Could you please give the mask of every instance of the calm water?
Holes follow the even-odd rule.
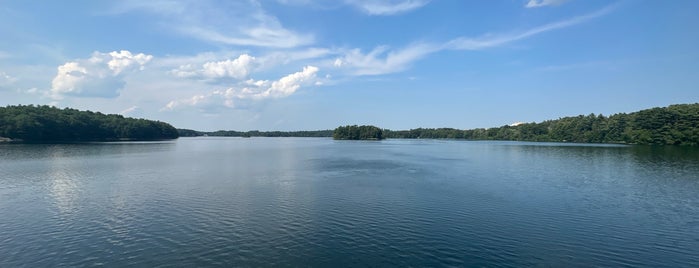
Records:
[[[604,266],[699,267],[699,150],[690,148],[419,140],[392,140],[377,142],[357,142],[315,138],[183,138],[172,142],[146,143],[111,143],[52,145],[0,145],[0,267],[90,266],[95,265],[120,266],[395,266]]]

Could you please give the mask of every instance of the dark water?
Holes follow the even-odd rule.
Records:
[[[490,267],[553,266],[557,267],[600,266],[699,267],[699,150],[688,148],[419,140],[391,140],[379,142],[340,142],[327,139],[268,138],[184,138],[174,142],[49,145],[0,145],[0,267],[111,266],[374,266],[486,266]]]

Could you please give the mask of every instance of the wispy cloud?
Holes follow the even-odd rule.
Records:
[[[0,86],[7,85],[14,83],[16,80],[16,78],[11,76],[8,74],[4,72],[0,71]]]
[[[468,50],[476,50],[500,46],[537,35],[551,31],[565,28],[580,24],[605,15],[616,9],[616,5],[612,5],[591,13],[569,19],[548,24],[530,29],[525,31],[502,35],[489,35],[477,38],[469,38],[465,37],[457,38],[445,44],[445,49]]]
[[[569,1],[567,0],[529,0],[525,6],[525,7],[530,8],[534,8],[546,6],[557,5],[563,4],[563,3]]]
[[[133,114],[139,110],[140,108],[137,106],[132,106],[119,112],[119,114],[124,115],[129,115]]]
[[[259,68],[266,69],[271,68],[275,68],[281,65],[292,63],[292,62],[312,60],[325,57],[334,53],[332,49],[326,48],[306,48],[298,50],[294,50],[272,51],[267,54],[261,56],[256,59],[260,64]]]
[[[313,39],[312,35],[308,34],[299,34],[283,28],[280,26],[270,28],[267,26],[259,26],[252,28],[241,28],[237,29],[237,34],[234,30],[232,33],[219,30],[213,30],[208,27],[188,25],[186,26],[180,26],[176,29],[182,33],[189,35],[202,40],[231,45],[250,46],[268,47],[287,48],[305,45],[312,43]]]
[[[335,59],[333,62],[334,67],[348,70],[351,75],[378,75],[399,72],[404,70],[410,67],[412,62],[419,60],[430,54],[439,50],[437,46],[424,43],[417,43],[398,50],[391,51],[387,46],[380,46],[367,53],[363,53],[360,49],[353,49],[345,52],[343,56]]]
[[[354,8],[363,13],[373,16],[387,16],[403,14],[420,8],[428,4],[432,0],[341,0],[343,1],[332,0],[277,0],[278,3],[287,5],[304,6],[319,9],[334,9],[348,6]]]
[[[395,50],[391,50],[386,46],[379,46],[368,52],[364,53],[358,49],[347,50],[340,53],[342,55],[333,60],[332,65],[341,70],[345,70],[351,75],[379,75],[399,72],[410,68],[413,63],[428,56],[433,53],[444,50],[479,50],[502,46],[513,42],[531,37],[540,34],[577,25],[607,14],[612,11],[617,6],[613,5],[597,11],[584,15],[532,28],[524,31],[507,34],[494,35],[492,34],[476,38],[468,37],[460,37],[442,44],[420,43],[416,43],[403,48]]]
[[[422,7],[429,3],[429,0],[346,0],[345,2],[358,8],[362,11],[370,15],[393,15],[397,14],[411,11]]]
[[[113,8],[112,13],[141,12],[147,12],[158,16],[162,20],[161,24],[176,32],[202,40],[215,43],[244,46],[288,48],[311,44],[314,39],[312,35],[299,33],[284,27],[277,18],[269,14],[255,1],[236,1],[214,2],[205,0],[195,1],[178,1],[162,0],[144,1],[136,0],[134,1],[122,1]]]

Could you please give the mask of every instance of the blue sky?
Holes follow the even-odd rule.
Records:
[[[386,128],[448,127],[461,128],[492,127],[518,122],[534,122],[579,114],[627,112],[670,104],[699,102],[699,15],[699,0],[660,1],[528,0],[476,1],[426,0],[384,0],[148,1],[84,1],[0,1],[0,105],[44,104],[167,121],[176,127],[203,130],[295,130],[328,129],[347,124],[372,124]]]

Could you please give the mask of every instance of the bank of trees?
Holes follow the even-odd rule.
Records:
[[[288,132],[274,131],[265,132],[257,131],[228,131],[202,132],[183,129],[179,130],[181,136],[231,136],[294,137],[332,137],[336,139],[361,140],[378,140],[386,138],[408,138],[486,140],[503,140],[553,142],[608,143],[641,144],[674,145],[682,145],[699,146],[699,104],[680,104],[661,108],[653,108],[631,113],[620,113],[609,116],[593,114],[567,117],[535,123],[526,123],[515,126],[504,126],[492,128],[483,128],[463,130],[451,128],[422,128],[395,131],[371,126],[363,126],[351,125],[338,127],[333,131],[329,130]]]
[[[173,139],[178,138],[178,133],[176,129],[167,123],[143,119],[126,118],[120,115],[110,114],[103,114],[98,112],[84,111],[67,108],[61,109],[49,106],[19,105],[15,106],[0,107],[0,137],[5,137],[14,140],[20,140],[28,142],[58,142],[81,141],[106,141],[129,140],[150,140]]]
[[[536,123],[527,123],[515,126],[506,126],[484,129],[486,128],[463,130],[448,128],[428,129],[422,128],[400,131],[384,131],[385,138],[421,138],[444,139],[493,140],[540,141],[595,143],[655,144],[699,146],[699,104],[681,104],[660,108],[653,108],[627,114],[621,113],[608,116],[591,114],[572,117],[567,117]]]
[[[379,140],[384,139],[383,130],[377,127],[368,125],[356,126],[358,125],[348,125],[336,128],[333,132],[333,139],[340,140]]]

